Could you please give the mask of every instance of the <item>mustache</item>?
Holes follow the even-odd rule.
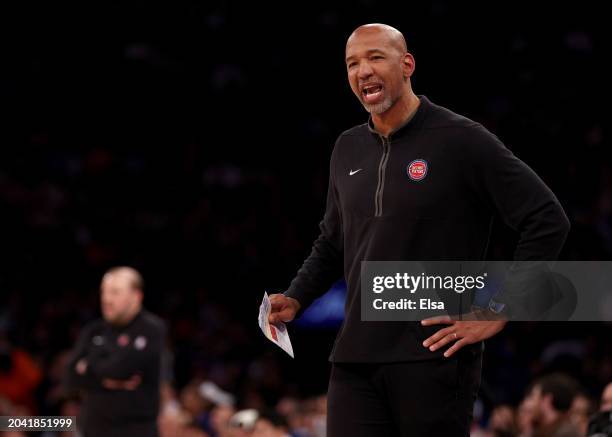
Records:
[[[383,81],[379,79],[368,79],[370,80],[363,81],[359,80],[358,85],[360,88],[365,86],[378,85],[384,85]]]

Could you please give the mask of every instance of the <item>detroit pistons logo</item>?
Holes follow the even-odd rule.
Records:
[[[409,178],[415,181],[419,181],[423,180],[426,176],[428,171],[428,163],[423,159],[416,159],[411,162],[407,167],[407,174]]]

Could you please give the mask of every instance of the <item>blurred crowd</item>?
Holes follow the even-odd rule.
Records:
[[[288,395],[281,397],[273,404],[265,404],[256,397],[241,399],[211,381],[194,378],[178,391],[169,380],[164,382],[161,389],[161,405],[158,421],[160,437],[326,437],[326,394],[302,398]],[[553,372],[532,380],[517,405],[503,403],[494,406],[488,416],[484,417],[483,400],[480,396],[475,405],[471,437],[579,437],[612,435],[612,381],[605,385],[597,397],[592,396],[588,390],[568,373]],[[28,354],[13,348],[11,368],[6,368],[6,356],[2,356],[3,366],[0,372],[0,415],[29,415],[39,412],[33,403],[36,387],[41,382],[41,372]],[[67,392],[59,382],[49,393],[47,400],[55,405],[55,409],[44,413],[66,416],[79,416],[80,394]],[[78,437],[78,432],[46,433],[39,434],[45,437],[66,436]],[[7,435],[14,437],[25,437],[32,434],[14,432]]]
[[[102,273],[113,265],[132,265],[142,272],[146,280],[145,306],[167,321],[170,332],[160,428],[165,436],[323,435],[326,385],[329,369],[326,359],[336,332],[328,329],[292,329],[297,358],[291,361],[263,339],[255,321],[262,293],[283,291],[308,253],[324,208],[329,156],[337,134],[367,119],[347,86],[343,61],[344,39],[357,25],[377,19],[403,30],[418,63],[413,85],[417,93],[483,123],[537,172],[558,196],[573,225],[561,258],[569,260],[608,260],[612,255],[612,153],[601,91],[608,80],[602,67],[608,55],[603,27],[596,22],[596,12],[581,4],[556,10],[559,20],[549,20],[549,8],[535,4],[498,11],[446,1],[425,2],[402,14],[401,6],[372,16],[372,2],[361,0],[348,9],[337,5],[315,5],[297,13],[286,9],[286,20],[252,19],[265,5],[232,6],[233,2],[189,2],[190,7],[147,8],[115,5],[94,12],[105,24],[99,27],[87,14],[71,40],[55,41],[56,28],[74,13],[55,5],[28,12],[24,32],[31,33],[34,44],[5,51],[6,67],[0,77],[0,103],[10,106],[0,138],[0,409],[3,414],[76,414],[80,399],[62,392],[61,377],[68,353],[84,324],[98,315],[98,284]],[[487,343],[481,396],[476,409],[475,436],[532,436],[533,425],[551,409],[573,421],[583,432],[612,376],[611,323],[534,324],[516,322]],[[545,384],[532,386],[543,375],[559,371],[578,379],[582,387],[577,396],[549,405]],[[511,259],[514,236],[498,221],[489,258]],[[150,38],[150,22],[156,33],[174,27],[182,29],[160,38]],[[108,22],[113,22],[121,38],[108,37]]]
[[[595,398],[583,390],[577,381],[567,374],[553,373],[540,377],[532,382],[518,405],[501,404],[494,408],[485,427],[475,424],[471,433],[471,437],[567,437],[606,436],[612,434],[612,381],[603,388],[600,398]],[[477,403],[475,411],[479,411]]]

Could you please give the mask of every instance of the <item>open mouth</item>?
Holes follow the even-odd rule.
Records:
[[[362,87],[362,95],[365,102],[369,104],[375,103],[382,98],[384,88],[382,84],[369,84],[371,85],[366,85]]]

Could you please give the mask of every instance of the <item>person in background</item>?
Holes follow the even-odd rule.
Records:
[[[518,432],[518,437],[529,437],[532,435],[534,427],[535,409],[535,405],[532,399],[526,396],[525,396],[518,406],[516,414],[516,421]]]
[[[228,437],[251,437],[255,428],[256,423],[259,417],[258,411],[254,409],[246,409],[236,412],[230,419],[228,429]]]
[[[579,391],[578,383],[567,375],[561,374],[550,374],[537,379],[532,385],[525,400],[533,407],[533,430],[532,437],[582,437],[583,435],[571,421],[569,412],[573,402]]]
[[[36,414],[36,407],[34,397],[34,393],[42,378],[42,373],[39,367],[28,352],[12,345],[8,340],[3,333],[0,332],[0,398],[4,397],[13,404],[18,405],[27,409],[32,414]]]
[[[574,399],[569,410],[570,420],[578,429],[581,435],[586,435],[590,418],[595,412],[595,402],[583,391],[577,394]]]
[[[612,411],[612,382],[611,382],[607,384],[602,393],[600,405],[600,411]]]
[[[210,419],[211,437],[229,437],[229,423],[231,418],[236,412],[235,408],[231,405],[227,404],[220,404],[215,406],[212,410],[210,414]]]
[[[493,409],[489,423],[490,435],[494,437],[514,437],[518,433],[516,424],[515,411],[511,406],[503,404],[498,406]]]
[[[116,267],[106,272],[101,281],[101,307],[103,318],[92,322],[83,329],[67,365],[65,380],[68,391],[77,389],[83,392],[84,398],[80,416],[77,421],[84,437],[126,436],[153,437],[158,436],[157,419],[160,401],[160,389],[162,358],[165,342],[165,324],[161,319],[144,309],[142,304],[144,284],[141,274],[131,267]]]
[[[260,413],[253,430],[252,437],[290,437],[289,430],[289,426],[287,419],[273,411],[264,411]]]

